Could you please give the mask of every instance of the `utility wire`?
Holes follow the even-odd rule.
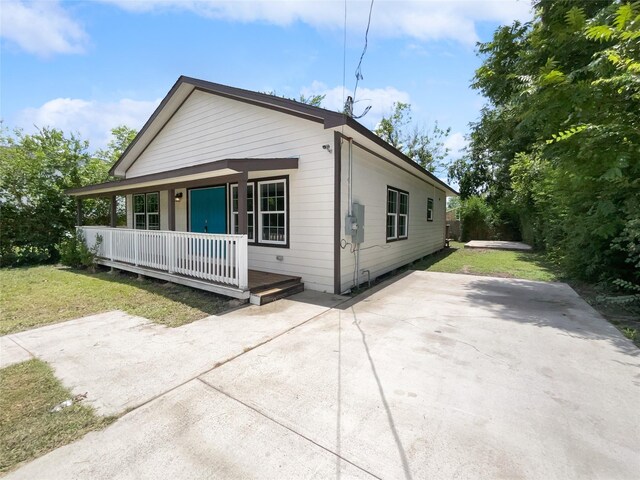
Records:
[[[363,59],[367,50],[368,44],[368,35],[370,27],[373,6],[374,4],[374,0],[371,0],[369,13],[367,26],[365,34],[365,42],[363,50],[356,71],[355,70],[356,81],[353,94],[353,100],[355,104],[357,87],[358,87],[359,80],[363,79],[361,67]]]
[[[343,82],[342,95],[342,99],[343,105],[345,101],[346,75],[346,52],[347,30],[347,0],[344,0],[344,18],[343,41]]]

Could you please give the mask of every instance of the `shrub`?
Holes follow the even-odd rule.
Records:
[[[494,222],[495,215],[492,208],[489,206],[484,198],[477,196],[473,196],[464,201],[461,208],[462,236],[462,241],[477,240],[484,240],[493,238],[495,233]]]
[[[102,236],[97,236],[95,244],[91,249],[87,247],[84,236],[81,231],[67,236],[59,246],[60,256],[60,260],[62,264],[75,268],[94,268],[96,261],[97,252],[102,241]]]
[[[39,263],[45,263],[51,259],[51,253],[48,249],[30,245],[21,246],[13,245],[8,245],[0,251],[0,267],[14,267]]]

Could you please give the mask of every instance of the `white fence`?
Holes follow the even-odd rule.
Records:
[[[115,262],[120,262],[219,283],[232,285],[244,290],[248,289],[248,248],[246,235],[230,235],[198,233],[85,226],[77,229],[84,235],[88,248],[94,248],[97,243],[97,256]]]

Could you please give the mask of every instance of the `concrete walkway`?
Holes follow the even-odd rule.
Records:
[[[467,242],[464,246],[465,248],[486,249],[504,250],[519,251],[531,251],[532,247],[531,246],[521,242],[505,241],[489,241],[474,240]]]
[[[640,394],[640,351],[565,284],[424,272],[413,272],[352,301],[343,302],[262,345],[169,391],[127,414],[103,431],[91,433],[76,443],[57,449],[5,477],[11,479],[247,478],[286,479],[290,478],[501,479],[636,479],[640,466],[640,419],[636,405]]]
[[[112,415],[140,405],[165,392],[228,360],[253,348],[324,312],[346,298],[307,291],[279,302],[260,307],[246,306],[225,314],[210,317],[176,328],[166,327],[120,311],[113,311],[47,326],[1,337],[2,366],[26,360],[34,356],[49,363],[62,383],[75,394],[88,393],[87,401],[102,415]]]

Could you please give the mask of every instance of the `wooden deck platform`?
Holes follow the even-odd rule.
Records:
[[[171,273],[147,267],[137,266],[125,262],[113,261],[103,258],[98,258],[96,263],[113,268],[128,271],[142,275],[188,286],[194,288],[239,299],[248,299],[252,294],[268,290],[293,281],[300,281],[300,277],[248,269],[248,290],[242,290],[236,287],[203,279],[199,279],[175,273]]]
[[[250,269],[248,272],[248,276],[249,290],[253,293],[271,288],[292,281],[299,281],[300,277],[260,271]]]

